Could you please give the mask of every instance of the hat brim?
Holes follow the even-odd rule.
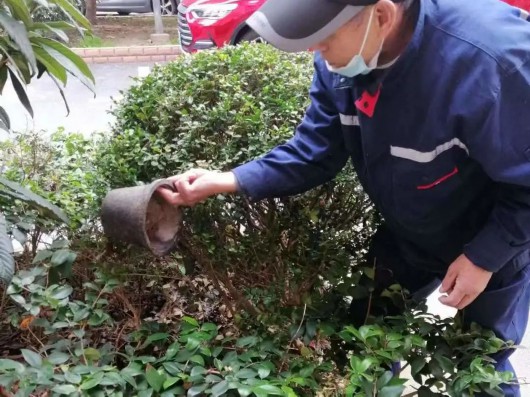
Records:
[[[306,51],[331,35],[366,7],[362,6],[355,6],[319,0],[268,0],[265,4],[247,19],[246,23],[261,37],[276,48],[288,52],[295,52]]]

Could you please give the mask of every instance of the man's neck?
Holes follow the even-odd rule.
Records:
[[[416,0],[411,6],[410,10],[406,10],[402,7],[399,8],[399,14],[395,26],[393,27],[385,41],[379,61],[379,65],[383,65],[392,62],[403,53],[410,41],[414,33],[418,17],[419,5],[420,0]]]

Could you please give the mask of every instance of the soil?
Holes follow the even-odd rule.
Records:
[[[76,31],[68,35],[71,37],[70,44],[71,47],[107,47],[130,46],[146,46],[151,45],[150,36],[154,31],[154,16],[151,14],[139,14],[128,16],[118,16],[112,15],[98,16],[96,26],[94,24],[92,34],[96,37],[82,39]],[[163,16],[163,22],[164,32],[170,35],[170,44],[178,44],[177,15]]]

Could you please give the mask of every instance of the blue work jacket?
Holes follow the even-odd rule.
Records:
[[[310,189],[334,178],[350,158],[365,190],[383,216],[388,226],[401,241],[405,256],[412,264],[442,270],[463,252],[476,265],[494,272],[516,257],[530,261],[530,28],[527,14],[498,0],[420,0],[417,23],[410,43],[395,64],[389,69],[350,79],[328,71],[323,59],[316,53],[314,65],[315,71],[310,93],[311,103],[293,138],[262,157],[234,169],[240,190],[254,200],[296,194]]]

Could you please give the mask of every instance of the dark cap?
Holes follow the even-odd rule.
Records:
[[[367,6],[375,4],[379,0],[267,0],[246,22],[261,37],[272,45],[281,50],[289,52],[305,51],[330,36]]]

